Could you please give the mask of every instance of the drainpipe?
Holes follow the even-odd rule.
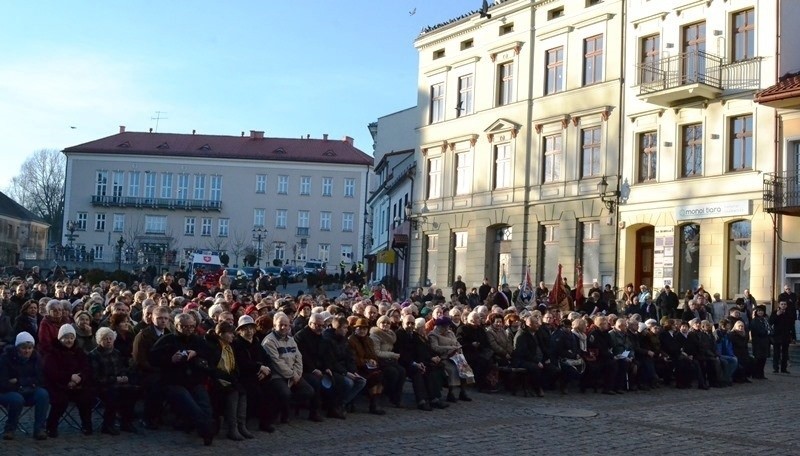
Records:
[[[624,153],[620,153],[624,143],[625,97],[625,76],[626,52],[622,51],[621,56],[619,79],[620,77],[619,111],[617,173],[616,180],[616,194],[620,195],[621,187],[620,183],[622,179]],[[614,259],[613,288],[615,292],[618,288],[620,234],[619,223],[620,217],[619,196],[616,196],[616,214],[613,215],[613,227],[615,235],[614,248]],[[622,2],[622,9],[621,22],[622,26],[621,43],[623,43],[623,49],[625,49],[624,43],[626,43],[627,29],[627,2]]]
[[[409,231],[409,237],[406,255],[404,260],[403,283],[403,298],[407,298],[410,294],[408,290],[410,290],[409,282],[410,278],[410,267],[412,231],[410,221],[404,219],[402,223],[408,223]],[[411,180],[411,187],[409,201],[413,208],[414,194],[414,175],[416,171],[416,164],[406,173],[406,177]]]
[[[772,276],[770,294],[770,300],[773,309],[775,308],[776,290],[777,283],[778,257],[779,253],[778,238],[782,225],[782,216],[779,212],[772,218],[773,224],[772,248],[773,258],[771,272]],[[776,4],[776,28],[775,59],[775,81],[777,82],[780,77],[781,37],[781,29],[782,25],[781,14],[781,3],[779,0]],[[783,168],[779,166],[780,160],[781,137],[780,118],[777,109],[774,109],[774,170],[777,179],[779,170]]]

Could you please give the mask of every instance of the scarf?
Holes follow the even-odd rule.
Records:
[[[226,343],[222,343],[221,348],[222,350],[220,360],[217,366],[218,370],[225,372],[229,374],[233,372],[235,368],[235,360],[233,351],[231,345]]]
[[[571,332],[574,334],[578,341],[581,352],[586,352],[587,350],[587,336],[581,332],[573,330]]]
[[[370,330],[370,336],[373,336],[378,339],[381,343],[385,343],[393,346],[396,341],[396,335],[394,332],[381,329],[377,327],[372,327]]]

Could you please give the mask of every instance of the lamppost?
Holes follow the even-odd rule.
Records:
[[[612,192],[608,192],[609,185],[606,179],[606,175],[603,175],[597,187],[598,189],[599,196],[601,200],[609,211],[610,215],[614,213],[614,210],[618,203],[618,200],[620,196],[620,190],[613,190]]]
[[[260,268],[260,262],[262,251],[262,241],[266,236],[268,232],[266,229],[259,227],[252,229],[253,237],[254,241],[255,240],[257,244],[257,248],[256,255],[257,259],[256,266]]]
[[[125,241],[121,234],[120,237],[118,241],[117,240],[118,260],[118,266],[117,270],[121,270],[122,254],[122,249],[125,243]]]
[[[69,220],[66,224],[66,228],[69,233],[66,237],[69,242],[68,247],[69,245],[69,251],[74,257],[74,240],[79,236],[74,234],[74,233],[78,227],[76,221]]]

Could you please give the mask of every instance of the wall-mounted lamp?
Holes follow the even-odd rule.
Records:
[[[421,214],[412,214],[412,206],[409,201],[404,208],[405,218],[410,221],[412,227],[416,230],[418,229],[420,225],[427,222],[427,217]]]
[[[604,174],[597,186],[600,199],[604,204],[608,211],[613,214],[615,208],[618,204],[618,200],[620,195],[620,191],[616,189],[610,192],[608,190],[609,185]]]

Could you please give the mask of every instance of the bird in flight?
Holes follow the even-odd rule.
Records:
[[[78,127],[74,126],[71,126],[68,128],[72,129],[76,129]]]
[[[484,18],[491,19],[491,14],[488,14],[488,8],[489,8],[487,0],[483,0],[481,9],[479,11],[481,19],[482,18]]]
[[[409,15],[413,16],[416,12],[416,8],[413,8],[410,12],[409,10]]]

